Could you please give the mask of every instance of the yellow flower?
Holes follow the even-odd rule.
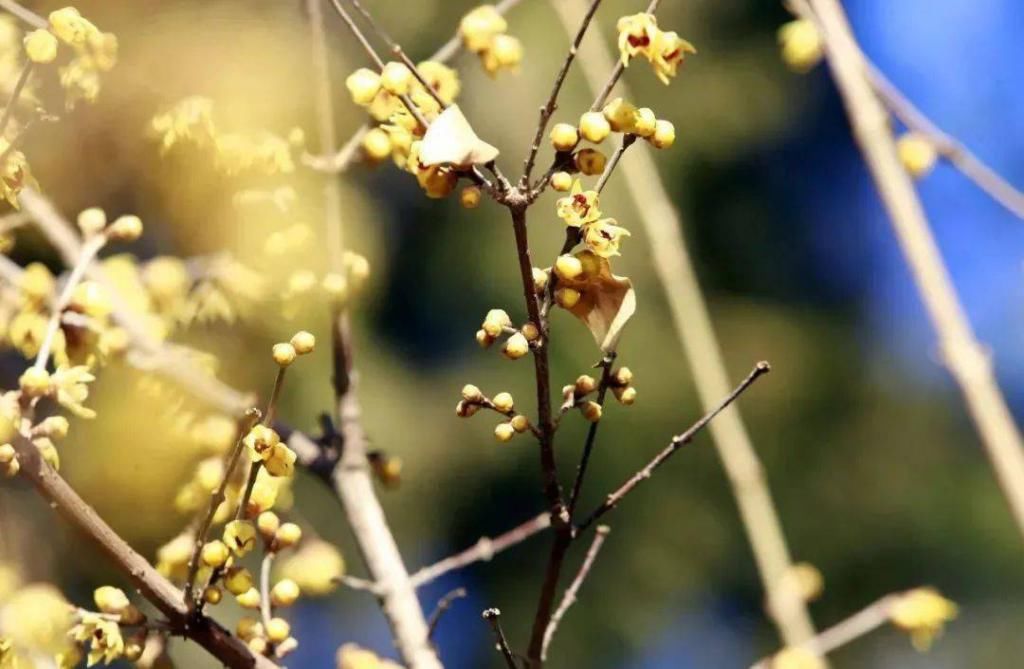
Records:
[[[569,196],[558,199],[556,206],[557,214],[569,227],[578,227],[597,220],[600,216],[598,192],[592,190],[584,191],[578,179],[574,183]]]
[[[162,150],[166,151],[178,142],[187,141],[199,146],[204,146],[212,143],[215,135],[215,128],[212,116],[213,100],[199,96],[191,96],[180,101],[170,110],[153,118],[150,123],[152,131],[160,138]]]
[[[156,568],[166,578],[176,581],[183,580],[187,574],[187,565],[194,548],[195,538],[193,534],[187,531],[178,535],[157,549],[157,557]]]
[[[90,37],[99,34],[98,28],[88,20],[81,16],[78,10],[73,7],[66,7],[49,13],[49,24],[55,35],[66,43],[72,46],[82,48],[87,46]]]
[[[223,537],[224,542],[236,557],[242,557],[252,550],[255,546],[256,530],[251,522],[243,520],[235,520],[228,523],[225,527]]]
[[[297,454],[283,443],[278,443],[273,448],[270,457],[265,460],[264,467],[269,474],[276,477],[289,477],[293,475]]]
[[[650,61],[651,57],[650,49],[658,30],[656,17],[648,13],[639,13],[633,15],[621,17],[617,22],[618,44],[623,65],[628,65],[630,59],[638,54],[644,54]]]
[[[81,643],[89,642],[90,648],[87,658],[87,666],[91,666],[101,661],[108,664],[124,655],[125,645],[118,623],[104,618],[99,614],[91,612],[81,613],[81,619],[70,631],[72,638]]]
[[[696,54],[696,49],[691,43],[679,37],[675,31],[660,32],[656,35],[650,50],[651,60],[656,75],[665,85],[669,84],[670,78],[676,76],[679,65],[683,62],[686,54]]]
[[[477,53],[488,49],[493,39],[507,30],[507,23],[504,17],[491,5],[482,5],[465,14],[459,23],[459,32],[467,50]]]
[[[24,40],[24,45],[26,54],[31,61],[35,63],[44,64],[52,62],[56,57],[58,49],[58,43],[56,38],[50,31],[43,29],[37,29],[27,34]]]
[[[18,150],[10,150],[10,143],[4,138],[0,137],[0,154],[6,154],[5,162],[0,166],[0,195],[15,209],[19,209],[18,196],[25,186],[36,187],[37,183],[32,176],[25,154]]]
[[[265,461],[271,457],[273,449],[276,445],[280,443],[280,436],[271,428],[260,424],[253,427],[245,437],[243,442],[247,449],[252,462]]]
[[[65,66],[59,69],[60,82],[66,93],[66,107],[71,110],[80,101],[92,103],[97,99],[100,91],[100,81],[99,74],[87,57],[77,57]]]
[[[615,219],[607,218],[583,226],[583,239],[588,249],[603,258],[609,258],[620,254],[619,249],[622,238],[630,235],[628,230],[616,224]]]
[[[294,582],[303,593],[314,596],[321,596],[332,592],[337,585],[337,581],[345,572],[345,563],[338,549],[328,543],[318,539],[313,539],[306,542],[292,555],[281,561],[280,574]]]
[[[381,82],[380,75],[376,72],[367,68],[361,68],[350,74],[346,79],[346,86],[354,102],[360,106],[367,106],[376,98],[381,89]]]
[[[15,648],[51,655],[64,649],[66,645],[66,636],[72,622],[70,616],[70,606],[58,590],[49,584],[38,583],[25,586],[6,599],[0,613],[0,627]]]
[[[418,64],[417,69],[424,79],[445,104],[453,103],[459,92],[461,87],[457,72],[444,64],[428,60]]]
[[[71,366],[59,366],[52,376],[52,382],[57,391],[57,402],[80,418],[90,419],[96,417],[96,412],[84,406],[83,402],[88,398],[89,390],[87,385],[96,379],[85,365]]]
[[[945,598],[933,588],[921,587],[902,594],[890,610],[890,619],[894,625],[910,633],[912,642],[916,649],[923,651],[928,649],[935,638],[941,634],[944,624],[957,616],[958,609],[955,603]]]
[[[778,31],[778,40],[782,49],[782,59],[789,68],[800,73],[806,72],[815,66],[822,58],[824,51],[823,41],[816,27],[812,21],[805,19],[799,19],[783,24]]]
[[[609,124],[611,129],[616,132],[633,132],[638,116],[638,111],[635,106],[619,97],[612,100],[605,105],[602,112]]]
[[[380,658],[373,652],[369,650],[352,643],[346,643],[339,648],[337,655],[337,665],[338,669],[384,669],[384,666]]]

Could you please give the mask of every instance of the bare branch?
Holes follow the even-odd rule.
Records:
[[[545,633],[541,655],[542,660],[546,662],[548,649],[561,620],[570,607],[575,603],[579,592],[591,569],[611,529],[606,525],[599,525],[597,529],[592,543],[576,576],[565,592],[559,605],[552,616]]]
[[[496,647],[503,656],[506,662],[508,669],[518,669],[513,655],[499,621],[501,611],[496,608],[485,609],[481,616],[489,622],[491,626],[496,639]]]
[[[568,507],[568,511],[571,522],[577,505],[593,448],[601,421],[590,423],[585,441],[573,486]],[[605,356],[598,364],[602,370],[596,397],[596,403],[603,407],[609,385],[611,381],[611,368],[615,359],[615,353],[613,352]]]
[[[10,13],[24,22],[36,28],[45,28],[49,25],[46,19],[18,3],[13,0],[0,0],[0,8]]]
[[[463,598],[467,596],[467,592],[465,588],[459,587],[448,592],[439,600],[434,610],[428,618],[428,637],[432,638],[441,619],[446,611],[448,611],[456,600]]]
[[[610,177],[627,149],[637,141],[637,135],[628,133],[624,135],[619,147],[608,162],[594,189],[599,193],[602,192]]]

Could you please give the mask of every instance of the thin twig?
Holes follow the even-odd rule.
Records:
[[[501,626],[499,619],[501,614],[499,609],[495,608],[491,608],[483,611],[482,616],[491,625],[496,641],[496,647],[503,656],[506,662],[508,669],[518,669],[513,655]]]
[[[826,629],[813,638],[797,646],[818,655],[823,656],[865,635],[887,623],[894,605],[899,599],[901,593],[893,593],[883,597],[838,623]],[[771,669],[773,657],[766,657],[752,665],[750,669]]]
[[[36,28],[46,28],[48,24],[47,20],[43,17],[16,2],[12,0],[0,0],[0,8],[5,10],[24,22]]]
[[[933,235],[922,206],[909,176],[900,162],[886,112],[866,76],[866,65],[841,7],[836,0],[811,0],[811,8],[819,20],[832,73],[843,98],[854,133],[874,180],[938,338],[943,360],[958,384],[1019,529],[1024,535],[1024,442],[997,382],[989,355],[976,339]]]
[[[489,561],[496,555],[520,543],[551,526],[550,512],[543,512],[512,529],[493,538],[482,537],[472,547],[419,570],[411,576],[410,580],[415,587],[419,587],[435,580],[441,576],[479,561]]]
[[[598,429],[602,421],[590,423],[573,485],[568,507],[568,511],[571,521],[574,515],[579,498],[591,455],[596,439]],[[602,370],[595,402],[603,408],[608,388],[611,381],[611,368],[615,359],[615,353],[611,352],[602,358],[598,364]]]
[[[607,525],[601,525],[596,528],[595,535],[576,576],[565,592],[559,605],[552,616],[545,633],[541,656],[542,661],[546,661],[548,649],[561,620],[570,607],[575,603],[580,589],[588,576],[610,530]]]
[[[269,629],[270,623],[273,616],[272,604],[270,594],[270,577],[273,564],[276,553],[268,549],[265,553],[261,562],[260,577],[260,611],[264,629]]]
[[[196,604],[193,589],[199,569],[199,557],[218,509],[226,498],[226,490],[239,460],[244,450],[243,440],[253,425],[259,420],[260,412],[256,409],[251,409],[243,420],[239,422],[237,439],[232,451],[227,460],[223,476],[217,488],[211,493],[210,502],[206,513],[197,530],[195,544],[188,563],[188,573],[184,590],[186,603],[193,608]]]
[[[16,105],[27,82],[33,70],[34,62],[30,60],[26,60],[12,92],[11,97],[4,110],[2,117],[0,117],[0,137],[3,137],[9,123],[12,118]]]
[[[455,601],[467,596],[466,588],[460,587],[452,590],[447,593],[441,598],[428,618],[428,637],[433,638],[434,633],[442,617],[452,606]]]
[[[538,125],[535,134],[528,156],[524,162],[524,171],[520,181],[520,186],[525,189],[528,184],[542,140],[551,117],[557,108],[557,99],[568,72],[576,56],[577,51],[600,4],[602,0],[592,0],[582,20],[560,69],[555,79],[553,87],[545,104],[540,108]]]
[[[651,477],[654,471],[680,448],[692,441],[694,437],[720,413],[731,404],[760,377],[770,371],[770,365],[763,361],[756,364],[748,376],[713,409],[705,415],[684,432],[674,437],[667,446],[646,465],[628,479],[618,488],[607,496],[606,500],[592,512],[584,522],[579,525],[578,532],[582,532],[594,522],[617,505],[622,499],[640,484]]]
[[[601,193],[626,150],[636,142],[637,138],[635,134],[628,133],[624,135],[619,147],[614,153],[606,165],[604,170],[595,186],[595,190],[599,193]]]
[[[678,343],[692,371],[696,390],[705,411],[712,409],[731,387],[728,373],[705,299],[683,233],[686,226],[666,189],[650,151],[638,151],[621,168],[630,194],[645,230],[652,264],[665,295]],[[779,586],[791,569],[792,561],[779,517],[760,461],[737,406],[725,410],[709,427],[737,503],[769,604],[768,612],[786,644],[797,643],[814,635],[814,627],[805,603],[802,599],[788,597]],[[610,48],[601,41],[591,39],[582,45],[580,67],[592,90],[599,90],[615,59]],[[585,8],[584,0],[567,0],[552,3],[568,35],[574,30],[576,18]],[[621,95],[628,99],[633,97],[624,82]]]

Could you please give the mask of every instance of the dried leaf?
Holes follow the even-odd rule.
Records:
[[[587,250],[576,254],[584,266],[584,273],[570,281],[561,281],[559,285],[577,290],[581,293],[580,301],[568,310],[582,321],[590,330],[602,352],[608,353],[614,350],[624,327],[636,311],[636,295],[630,279],[612,274],[609,261]]]

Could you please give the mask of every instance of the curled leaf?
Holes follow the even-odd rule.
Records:
[[[443,111],[429,127],[423,138],[419,154],[420,163],[426,167],[445,164],[450,164],[462,167],[484,164],[494,160],[499,153],[498,149],[479,138],[457,105],[453,104]]]
[[[573,289],[579,292],[580,298],[569,310],[589,328],[602,352],[608,353],[614,350],[624,327],[636,311],[636,295],[630,279],[612,274],[609,261],[588,250],[574,254],[583,264],[583,272],[573,279],[560,281],[559,286]]]

